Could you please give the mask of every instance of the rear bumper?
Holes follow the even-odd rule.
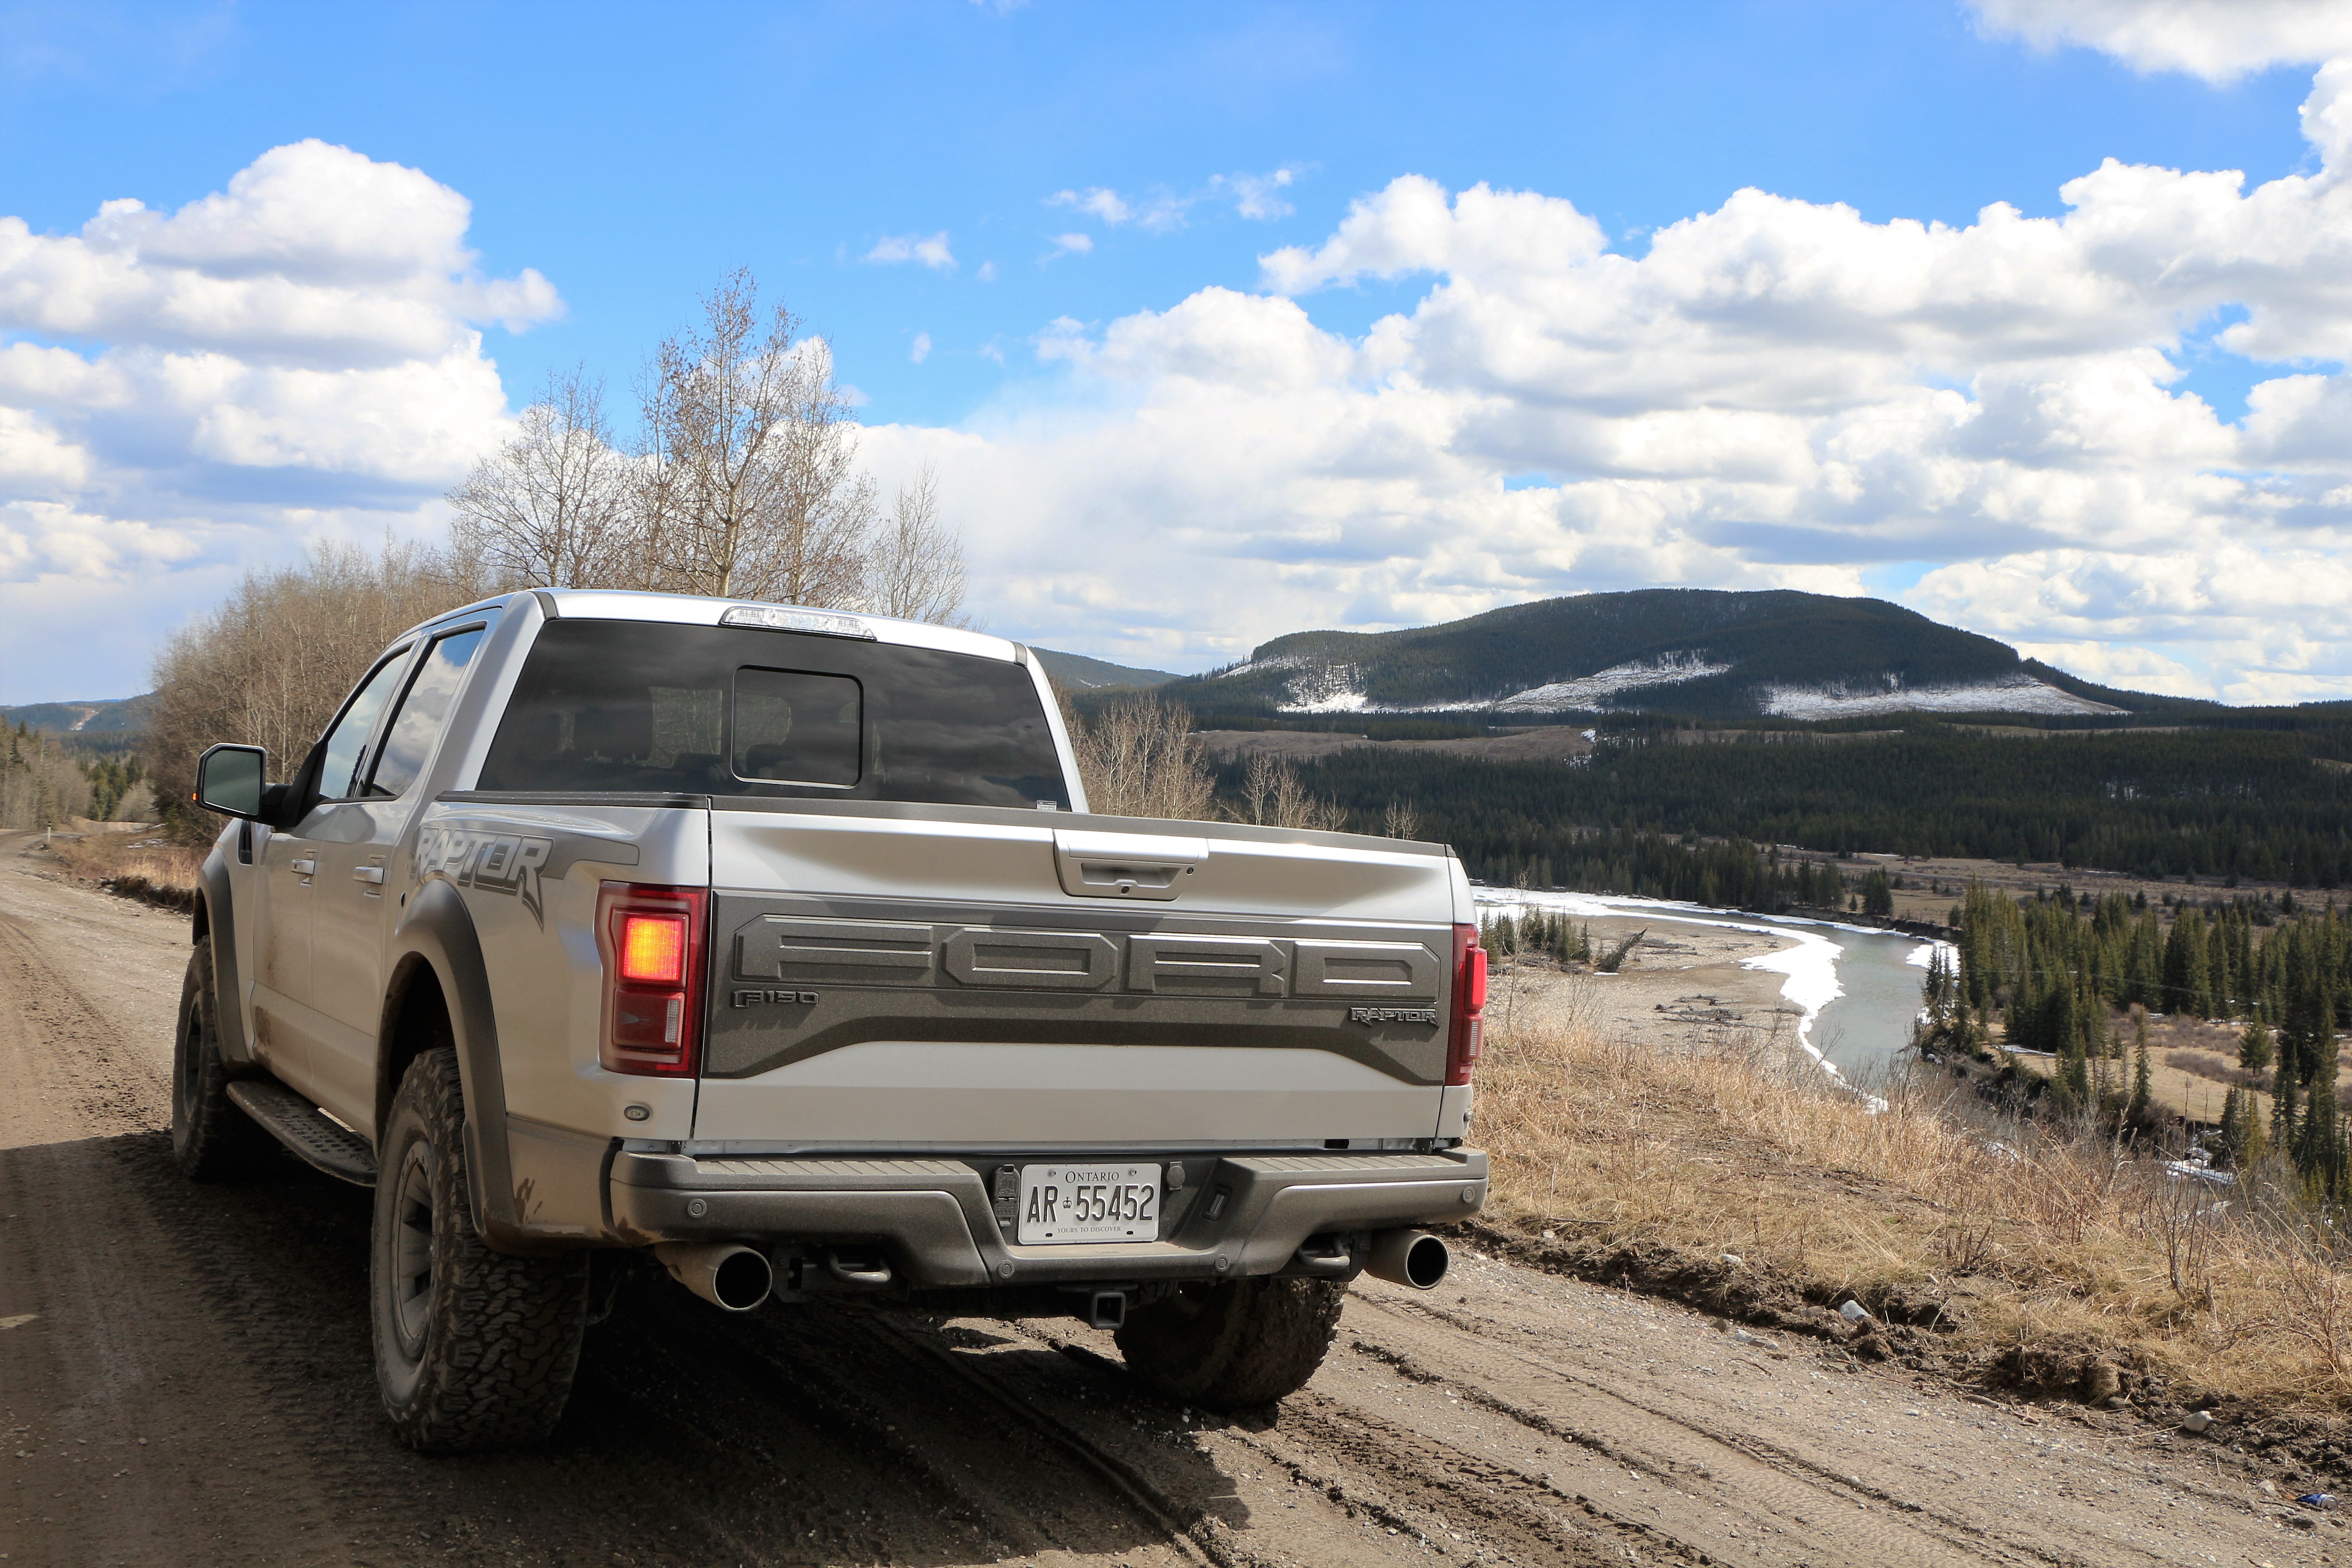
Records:
[[[614,1156],[607,1186],[613,1228],[635,1242],[740,1240],[757,1245],[838,1244],[880,1247],[910,1287],[934,1288],[1215,1279],[1280,1272],[1312,1236],[1372,1231],[1463,1219],[1479,1212],[1486,1195],[1487,1160],[1481,1152],[1184,1157],[1186,1184],[1168,1196],[1160,1239],[1147,1243],[1021,1247],[1003,1235],[981,1167],[950,1159],[694,1158],[625,1150]]]

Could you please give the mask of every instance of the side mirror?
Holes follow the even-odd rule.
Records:
[[[257,819],[263,816],[266,755],[262,748],[233,744],[215,744],[205,751],[198,760],[194,802],[205,809],[240,818]]]

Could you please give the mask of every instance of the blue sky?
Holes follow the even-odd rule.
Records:
[[[877,418],[952,424],[1034,365],[1016,351],[1056,316],[1092,321],[1172,303],[1207,283],[1248,288],[1265,249],[1319,238],[1356,196],[1405,173],[1568,196],[1624,247],[1748,185],[1864,212],[1964,223],[1992,200],[2053,214],[2060,184],[2105,159],[2276,175],[2310,162],[2294,118],[2310,73],[2282,67],[2220,89],[2180,75],[2144,76],[2101,54],[1983,38],[1958,7],[1937,4],[1465,6],[1443,26],[1427,5],[1030,5],[1005,11],[958,0],[811,6],[699,5],[662,25],[636,6],[523,7],[12,7],[3,26],[10,90],[0,101],[0,205],[43,231],[78,228],[100,198],[131,195],[168,209],[205,195],[263,149],[311,136],[425,171],[474,201],[470,240],[493,275],[535,266],[563,291],[567,320],[494,340],[491,351],[513,388],[526,394],[546,366],[584,360],[619,381],[723,269],[747,264],[825,335]],[[1290,216],[1252,223],[1203,200],[1174,233],[1113,232],[1047,200],[1064,189],[1194,195],[1215,175],[1288,168]],[[1410,283],[1326,296],[1317,321],[1352,334],[1417,292]],[[947,232],[955,269],[859,263],[884,237]],[[1097,250],[1040,266],[1055,233],[1091,231]],[[908,357],[919,332],[937,345],[920,366]],[[2212,378],[2243,401],[2228,363]]]
[[[1870,232],[1902,217],[1967,228],[1990,202],[2063,219],[2061,187],[2103,163],[2244,172],[2246,187],[2326,170],[2296,112],[2315,89],[2311,48],[2254,43],[2249,69],[2175,69],[2098,17],[2113,5],[2005,5],[1991,24],[1959,5],[1139,5],[926,2],[797,6],[0,6],[0,208],[36,236],[71,237],[111,199],[167,214],[217,193],[269,150],[313,140],[418,174],[472,204],[462,243],[488,280],[539,273],[562,302],[509,329],[465,307],[506,408],[520,407],[548,367],[583,361],[616,388],[724,269],[745,264],[833,344],[842,376],[861,392],[877,468],[936,461],[956,502],[959,455],[1027,440],[1026,459],[1064,461],[1114,491],[1153,430],[1218,447],[1178,338],[1217,310],[1255,316],[1199,330],[1361,352],[1382,317],[1428,323],[1453,295],[1508,292],[1467,262],[1322,266],[1280,285],[1264,258],[1287,246],[1311,256],[1400,178],[1539,195],[1597,224],[1605,251],[1641,259],[1655,230],[1720,212],[1743,186],[1810,208],[1844,203]],[[1726,494],[1705,518],[1649,519],[1647,551],[1612,552],[1607,517],[1661,473],[1594,459],[1582,436],[1469,440],[1459,423],[1435,442],[1416,501],[1328,501],[1348,571],[1317,579],[1318,549],[1270,524],[1186,523],[1089,581],[1035,585],[1106,504],[1062,493],[1060,532],[1021,537],[1021,496],[972,455],[965,530],[996,629],[1113,658],[1199,668],[1299,624],[1392,625],[1555,592],[1668,580],[1886,592],[2110,678],[2252,695],[2330,695],[2351,672],[2315,654],[2335,634],[2315,620],[2286,648],[2250,630],[2241,605],[2200,641],[2194,605],[2101,630],[2082,614],[2003,617],[2000,565],[2084,581],[2092,525],[2020,522],[2014,500],[1958,520],[1907,500],[1843,522],[1844,545],[1738,549],[1739,526],[1814,528],[1821,500]],[[18,486],[24,503],[100,518],[112,564],[20,524],[22,603],[100,603],[109,580],[158,626],[186,616],[246,564],[287,558],[320,530],[429,531],[464,430],[431,435],[452,448],[412,462],[241,458],[173,478],[36,390],[19,400],[27,418],[90,458]],[[2290,372],[2334,381],[2341,351],[2326,331],[2256,360],[2211,341],[2250,311],[2224,293],[2158,303],[2164,323],[2133,331],[2187,374],[2148,373],[2166,399],[2195,394],[2232,430],[2255,384]],[[68,626],[23,620],[1,637],[0,701],[89,696],[141,684],[142,647],[67,656]],[[1289,588],[1181,615],[1119,595],[1118,584],[1202,550]],[[1352,360],[1321,388],[1228,387],[1237,404],[1372,390],[1378,419],[1438,383],[1427,332],[1411,366]],[[95,365],[141,346],[131,328],[0,309],[0,342],[67,349]],[[1539,571],[1519,512],[1465,525],[1444,488],[1559,499],[1555,525],[1580,544]],[[1913,381],[1981,401],[1990,357],[1904,352]],[[1454,538],[1482,528],[1486,558],[1433,575],[1412,530]],[[1241,492],[1330,479],[1328,457],[1235,477]],[[1548,400],[1490,364],[1453,383],[1463,395]],[[2015,547],[1951,579],[1988,515]],[[1755,417],[1815,417],[1817,396],[1760,393]],[[2333,555],[2338,503],[2289,544]],[[121,531],[176,531],[146,572]],[[1654,395],[1659,408],[1738,401],[1684,390]],[[1202,494],[1170,504],[1220,518],[1232,502]],[[2130,331],[2083,352],[2128,355]]]

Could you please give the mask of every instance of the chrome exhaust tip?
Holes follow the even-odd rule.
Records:
[[[672,1242],[656,1245],[654,1255],[671,1277],[698,1296],[725,1310],[739,1312],[753,1310],[767,1300],[775,1285],[772,1267],[765,1254],[741,1244]]]
[[[1375,1235],[1366,1271],[1377,1278],[1423,1290],[1433,1289],[1445,1277],[1450,1262],[1450,1249],[1441,1237],[1418,1230],[1391,1230]]]

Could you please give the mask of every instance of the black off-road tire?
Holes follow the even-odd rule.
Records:
[[[176,1025],[172,1082],[172,1131],[173,1161],[184,1176],[199,1182],[218,1182],[256,1174],[277,1161],[277,1142],[226,1097],[230,1074],[219,1052],[216,999],[210,936],[196,939],[185,975]]]
[[[1131,1310],[1115,1338],[1131,1373],[1153,1390],[1183,1403],[1218,1409],[1246,1409],[1270,1405],[1303,1386],[1320,1366],[1337,1330],[1345,1286],[1328,1280],[1261,1278],[1182,1287],[1177,1293]]]
[[[461,1081],[454,1048],[425,1051],[409,1067],[394,1100],[380,1152],[371,1247],[371,1307],[376,1369],[383,1406],[403,1440],[421,1453],[452,1453],[535,1443],[550,1434],[561,1415],[576,1370],[586,1324],[589,1275],[584,1251],[547,1258],[494,1253],[472,1225]]]

